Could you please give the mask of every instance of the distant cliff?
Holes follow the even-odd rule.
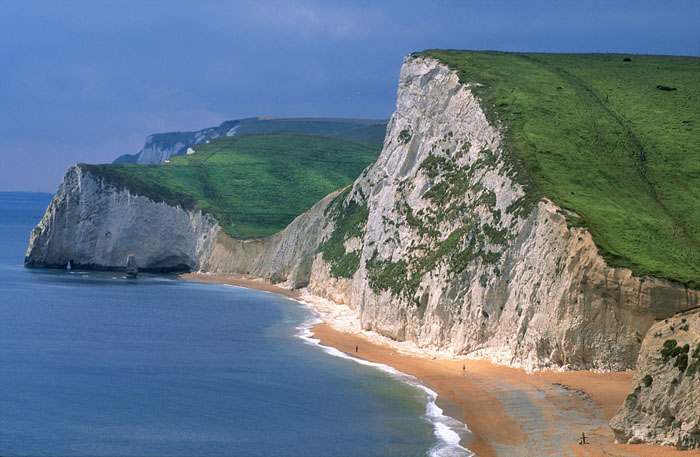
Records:
[[[257,117],[222,122],[218,127],[212,127],[192,132],[177,132],[161,133],[148,136],[141,151],[135,154],[126,154],[119,157],[114,161],[115,164],[124,163],[153,164],[164,162],[172,157],[186,154],[189,148],[202,144],[217,138],[266,133],[300,133],[313,134],[343,139],[355,142],[371,144],[381,144],[385,134],[387,120],[381,120],[318,118],[261,118]]]

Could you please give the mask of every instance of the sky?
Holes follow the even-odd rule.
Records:
[[[259,116],[289,116],[390,118],[395,106],[398,74],[404,57],[411,52],[433,48],[545,52],[606,52],[700,56],[700,1],[578,1],[438,1],[266,1],[147,1],[65,1],[0,0],[0,191],[55,191],[66,168],[75,163],[109,163],[121,154],[139,152],[147,135],[158,132],[199,130],[232,119]]]

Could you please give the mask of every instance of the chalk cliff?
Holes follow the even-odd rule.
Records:
[[[307,285],[313,293],[355,306],[364,326],[396,339],[460,353],[487,356],[499,362],[533,369],[550,367],[617,369],[634,368],[642,338],[655,321],[698,306],[700,294],[680,284],[654,278],[635,278],[628,270],[607,267],[587,230],[567,225],[567,213],[548,200],[534,201],[528,193],[517,163],[502,149],[502,129],[489,123],[469,84],[461,84],[455,73],[434,59],[408,56],[401,70],[396,110],[389,124],[383,152],[346,193],[327,197],[280,233],[261,240],[235,240],[223,233],[215,220],[202,212],[170,206],[130,192],[76,166],[69,169],[41,223],[32,233],[26,261],[27,266],[63,267],[70,261],[77,266],[97,268],[124,268],[128,254],[134,254],[141,271],[193,270],[252,273],[296,286]],[[341,226],[351,212],[355,221],[352,230]]]
[[[384,149],[378,160],[359,178],[344,202],[338,203],[337,221],[350,203],[367,207],[367,218],[359,237],[345,238],[347,254],[359,258],[354,274],[334,278],[333,265],[346,259],[327,261],[318,253],[309,287],[314,293],[355,306],[364,327],[399,340],[407,339],[426,347],[437,347],[463,354],[483,355],[499,362],[533,369],[549,367],[617,369],[634,368],[642,338],[655,320],[698,306],[700,295],[682,285],[654,278],[636,278],[626,269],[609,268],[599,255],[589,232],[567,225],[566,212],[547,200],[531,202],[519,176],[518,164],[503,151],[500,129],[488,123],[479,102],[454,73],[434,60],[408,57],[402,69],[399,84],[397,108],[389,124]],[[324,239],[334,236],[332,220]]]
[[[140,271],[155,272],[211,271],[253,274],[280,282],[289,281],[290,287],[301,287],[308,283],[310,264],[316,249],[320,228],[319,219],[323,217],[325,207],[335,195],[331,194],[292,222],[285,230],[267,238],[256,240],[235,240],[225,233],[213,217],[200,211],[166,204],[115,186],[98,174],[85,170],[78,165],[69,168],[43,218],[31,234],[25,261],[26,267],[53,268],[66,268],[69,263],[75,268],[111,270],[125,270],[128,256],[132,254]]]
[[[147,137],[143,148],[137,154],[137,158],[136,163],[143,164],[154,164],[164,162],[172,157],[185,154],[188,148],[222,136],[230,136],[223,132],[221,128],[208,128],[194,132],[184,132],[160,134],[151,135]]]
[[[31,237],[26,266],[63,267],[70,261],[75,265],[98,268],[124,268],[128,254],[135,254],[140,270],[184,270],[254,274],[295,287],[307,286],[311,293],[352,306],[364,327],[398,340],[410,340],[423,347],[490,358],[496,362],[533,369],[549,367],[622,370],[639,366],[636,382],[649,372],[654,379],[652,387],[635,391],[613,423],[619,439],[652,441],[689,447],[698,446],[697,397],[686,395],[700,377],[683,377],[675,387],[669,381],[673,370],[655,366],[658,321],[700,307],[700,292],[675,282],[649,277],[634,277],[629,269],[607,267],[587,229],[569,225],[571,214],[546,199],[533,198],[516,159],[503,146],[503,126],[490,124],[470,87],[480,82],[462,84],[455,73],[434,59],[407,57],[401,70],[396,110],[389,123],[381,156],[345,191],[328,196],[278,234],[259,240],[235,240],[226,235],[211,217],[199,211],[169,206],[109,185],[101,177],[72,166],[43,219]]]
[[[195,212],[153,201],[145,197],[133,194],[129,190],[112,186],[101,176],[85,171],[79,166],[72,166],[68,170],[43,218],[31,234],[25,265],[31,267],[65,268],[70,261],[73,267],[105,269],[125,269],[128,254],[134,254],[140,271],[186,271],[198,267],[202,253],[209,251],[218,230],[218,223],[200,211]]]

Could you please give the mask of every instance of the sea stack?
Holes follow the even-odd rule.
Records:
[[[138,265],[136,261],[135,255],[129,254],[127,257],[126,274],[127,278],[135,279],[138,274]]]

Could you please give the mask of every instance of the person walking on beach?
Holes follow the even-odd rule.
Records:
[[[463,364],[463,373],[466,369],[466,366],[467,365]]]
[[[356,344],[355,350],[356,354],[358,352],[359,348]]]

